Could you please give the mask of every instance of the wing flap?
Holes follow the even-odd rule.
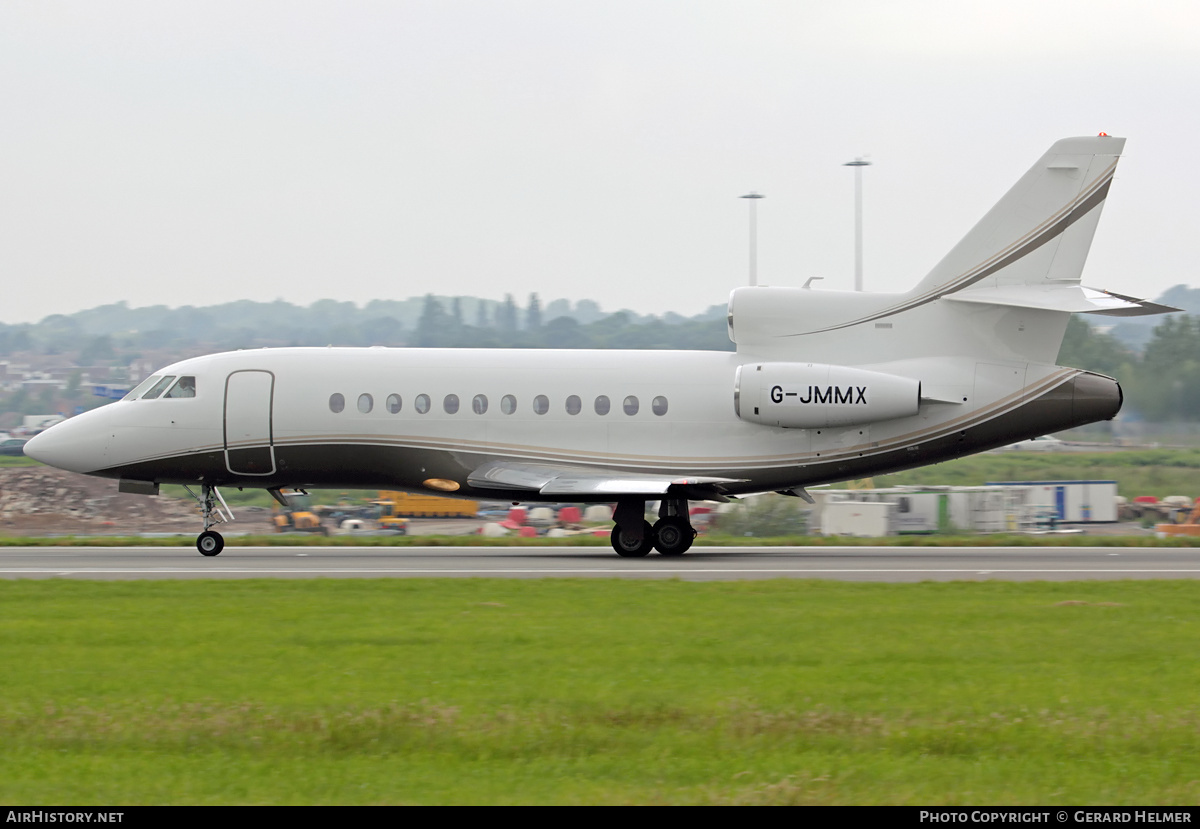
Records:
[[[669,493],[721,500],[721,485],[737,483],[745,480],[706,476],[675,476],[663,474],[628,472],[610,469],[518,462],[494,461],[481,466],[468,476],[468,484],[474,488],[536,491],[542,495],[565,496],[637,496],[658,497]]]

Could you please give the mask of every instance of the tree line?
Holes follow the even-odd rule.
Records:
[[[503,301],[429,295],[404,301],[377,301],[360,308],[353,303],[323,300],[305,308],[280,301],[269,303],[243,301],[205,308],[128,308],[123,302],[70,315],[54,315],[36,324],[0,325],[0,359],[18,360],[23,354],[57,355],[64,367],[123,366],[147,354],[160,363],[214,350],[295,345],[536,348],[610,348],[735,350],[728,338],[722,305],[689,319],[673,313],[662,317],[642,316],[626,311],[604,314],[595,303],[585,300],[573,305],[560,299],[544,307],[536,293],[521,308],[509,294]],[[1117,377],[1125,390],[1126,412],[1154,422],[1200,421],[1200,315],[1172,314],[1158,320],[1140,352],[1078,315],[1070,318],[1058,363]],[[80,371],[72,373],[67,392],[23,389],[0,396],[0,412],[35,413],[54,411],[54,404],[89,407],[101,403],[79,384]]]
[[[502,301],[465,297],[428,296],[404,300],[375,300],[360,308],[353,303],[324,299],[304,308],[279,300],[271,302],[240,301],[202,308],[130,307],[122,302],[68,315],[53,315],[36,324],[0,325],[0,358],[13,358],[22,354],[59,355],[65,364],[85,366],[126,364],[146,352],[184,354],[207,351],[274,346],[563,347],[620,347],[625,337],[629,348],[722,348],[724,306],[716,306],[690,319],[671,312],[658,317],[625,311],[605,314],[595,302],[556,300],[544,306],[535,292],[521,308],[510,294]],[[720,331],[720,337],[705,336],[705,332]]]
[[[1071,317],[1058,361],[1062,365],[1086,369],[1114,377],[1121,383],[1124,394],[1124,413],[1152,422],[1200,422],[1200,317],[1187,314],[1169,314],[1154,326],[1143,351],[1136,352],[1111,335],[1091,326],[1079,316]]]

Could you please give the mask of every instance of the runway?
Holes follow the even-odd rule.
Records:
[[[0,579],[61,578],[99,580],[292,578],[582,578],[674,579],[696,581],[798,578],[892,582],[975,580],[1049,580],[1200,579],[1200,548],[1028,548],[920,548],[864,547],[745,548],[697,547],[681,558],[650,557],[626,560],[603,548],[517,548],[415,547],[403,548],[229,547],[218,557],[204,558],[191,548],[0,547]]]

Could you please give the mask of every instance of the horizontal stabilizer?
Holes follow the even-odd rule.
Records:
[[[1063,284],[1041,287],[1019,285],[973,288],[946,295],[942,298],[951,301],[1006,306],[1073,313],[1091,313],[1118,316],[1150,315],[1176,311],[1180,309],[1106,291],[1089,288],[1078,285]]]
[[[1179,312],[1183,309],[1119,294],[1109,291],[1103,291],[1108,295],[1135,305],[1134,309],[1100,310],[1094,311],[1091,313],[1119,316],[1137,316]]]
[[[721,485],[742,482],[742,479],[694,476],[672,476],[548,464],[513,462],[491,462],[474,471],[468,478],[468,485],[481,489],[513,489],[535,491],[543,495],[608,495],[615,496],[630,495],[659,496],[671,493],[688,494],[689,497],[722,500]]]

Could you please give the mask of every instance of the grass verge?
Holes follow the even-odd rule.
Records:
[[[903,485],[922,486],[937,485],[978,486],[988,482],[1074,480],[1117,480],[1119,494],[1128,498],[1149,494],[1161,498],[1171,495],[1200,496],[1196,474],[1200,467],[1200,448],[1184,449],[1155,449],[1100,452],[1014,452],[984,453],[902,472],[875,476],[874,483],[880,487]]]
[[[696,537],[695,546],[805,547],[810,546],[834,547],[890,546],[905,547],[1200,547],[1200,537],[1112,536],[993,534],[945,535],[912,535],[871,538],[808,536],[750,537],[714,534]],[[226,547],[277,547],[281,546],[342,547],[561,547],[587,546],[609,548],[608,537],[578,536],[567,538],[482,537],[475,535],[436,536],[375,536],[361,535],[325,536],[295,533],[257,536],[226,536]],[[119,546],[194,547],[195,536],[190,534],[170,537],[106,536],[0,536],[0,546],[57,547],[115,547]]]
[[[1200,584],[1194,582],[869,584],[793,581],[712,583],[483,579],[188,582],[0,582],[0,801],[15,804],[269,803],[273,804],[510,803],[581,804],[1194,804],[1200,797],[1200,667],[1193,657],[1200,640]]]

